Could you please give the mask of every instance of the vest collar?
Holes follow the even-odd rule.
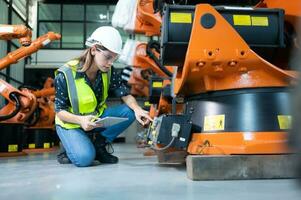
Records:
[[[76,79],[83,78],[87,76],[85,73],[86,72],[80,72],[76,71],[75,78]],[[97,73],[96,77],[97,77],[102,74],[98,69]],[[105,71],[104,73],[106,73]]]
[[[76,71],[75,78],[75,79],[84,78],[85,76],[85,72],[80,72]]]

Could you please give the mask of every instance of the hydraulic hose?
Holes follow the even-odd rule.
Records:
[[[32,126],[36,125],[39,120],[40,116],[40,108],[36,108],[35,110],[30,117],[26,120],[26,124],[24,125],[28,126]]]
[[[154,41],[150,41],[149,43],[148,41],[146,52],[147,54],[156,64],[168,77],[172,77],[172,73],[169,71],[168,70],[165,66],[161,64],[159,60],[154,54],[152,51],[152,47],[153,48],[159,53],[160,53],[160,47],[158,43],[159,42]]]
[[[15,102],[15,109],[9,114],[8,115],[0,116],[0,121],[3,121],[11,118],[15,116],[20,111],[21,107],[20,101],[18,97],[18,93],[12,92],[9,96],[11,100]]]

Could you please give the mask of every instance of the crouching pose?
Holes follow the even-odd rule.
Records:
[[[79,58],[74,59],[68,62],[57,70],[55,80],[56,96],[55,94],[56,127],[57,133],[66,151],[59,156],[66,155],[66,159],[79,167],[90,166],[95,159],[103,163],[118,163],[118,158],[107,152],[106,145],[111,142],[137,119],[143,125],[147,123],[151,120],[147,112],[140,107],[133,96],[129,94],[128,89],[119,81],[117,75],[111,71],[112,63],[116,60],[122,49],[122,42],[120,34],[115,28],[108,26],[103,26],[95,30],[85,43],[88,47]],[[104,128],[94,122],[95,117],[103,118],[108,116],[129,118],[128,120],[107,128]],[[115,92],[115,94],[121,98],[125,104],[111,107],[106,107],[106,101],[109,89]],[[92,138],[90,133],[94,133]],[[59,157],[59,162],[63,158]]]

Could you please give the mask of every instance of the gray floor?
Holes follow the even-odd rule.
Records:
[[[259,180],[237,181],[203,181],[195,182],[187,179],[186,174],[185,167],[165,166],[158,165],[155,157],[143,157],[141,150],[137,149],[134,145],[122,144],[114,145],[116,154],[120,157],[120,162],[116,165],[98,165],[86,168],[78,168],[71,165],[60,165],[56,162],[54,153],[48,153],[31,155],[17,158],[0,158],[0,200],[14,199],[49,200],[100,199],[116,199],[120,200],[127,199],[196,199],[225,200],[229,199],[247,200],[268,200],[272,199],[301,200],[301,192],[297,186],[295,180]]]

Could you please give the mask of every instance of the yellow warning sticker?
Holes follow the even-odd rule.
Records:
[[[148,102],[150,101],[146,101],[145,103],[144,101],[144,106],[148,107],[152,105]]]
[[[278,116],[278,120],[279,126],[281,130],[290,129],[291,127],[292,118],[291,115],[278,115],[277,118]]]
[[[43,148],[47,149],[50,148],[50,143],[44,143]]]
[[[30,149],[34,149],[35,148],[35,144],[33,143],[32,143],[28,145],[29,150]]]
[[[215,131],[224,130],[225,122],[225,115],[213,115],[209,116],[205,116],[204,121],[204,131]]]
[[[153,82],[152,85],[153,88],[162,88],[163,86],[163,82]]]
[[[249,15],[233,15],[233,19],[234,25],[241,26],[251,26],[251,16]]]
[[[192,14],[190,13],[179,13],[171,12],[170,15],[170,22],[173,23],[192,23]]]
[[[268,17],[253,17],[252,15],[251,19],[252,23],[252,26],[269,26],[269,21]]]
[[[12,145],[8,145],[8,152],[17,152],[18,150],[18,145],[16,144],[10,144]]]

